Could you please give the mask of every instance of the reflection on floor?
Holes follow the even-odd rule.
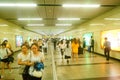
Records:
[[[57,80],[120,80],[120,63],[117,61],[111,59],[109,60],[111,61],[107,62],[104,57],[96,54],[92,54],[92,55],[87,52],[84,54],[79,55],[78,61],[72,61],[72,59],[69,59],[69,63],[68,64],[66,59],[62,59],[60,54],[57,52],[54,53],[55,64],[56,68]],[[15,60],[14,63],[11,64],[12,68],[12,73],[9,73],[9,71],[6,67],[5,71],[5,75],[3,79],[0,80],[22,80],[21,75],[18,74],[19,66],[18,64],[17,66],[17,62],[16,55],[18,54],[17,52],[15,56]],[[44,75],[42,80],[54,80],[53,77],[54,76],[52,70],[53,72],[52,65],[52,57],[50,53],[49,53],[45,55],[46,59],[45,62],[45,66]]]

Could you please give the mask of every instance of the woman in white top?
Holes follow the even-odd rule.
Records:
[[[30,60],[32,64],[30,68],[30,70],[29,74],[31,75],[31,80],[41,80],[42,78],[41,76],[40,78],[32,76],[32,71],[31,73],[32,70],[31,69],[33,69],[34,63],[37,62],[42,62],[43,64],[45,57],[44,59],[44,54],[39,51],[39,47],[38,44],[34,43],[31,45],[31,56]]]
[[[2,43],[4,44],[1,44],[0,54],[1,62],[1,67],[2,65],[1,69],[2,67],[1,72],[2,75],[1,76],[2,78],[4,76],[4,72],[5,64],[7,64],[7,66],[9,69],[11,73],[11,69],[9,65],[8,57],[11,53],[11,51],[10,50],[6,48],[6,44]]]
[[[27,74],[23,73],[24,70],[26,66],[30,66],[31,65],[30,61],[30,57],[29,46],[25,44],[22,44],[21,48],[22,52],[18,54],[17,58],[18,60],[18,65],[20,65],[20,69],[19,73],[23,75],[22,76],[23,80],[29,80],[30,76],[29,78],[29,74]]]

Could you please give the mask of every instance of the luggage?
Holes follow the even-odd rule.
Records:
[[[84,48],[80,47],[78,49],[78,54],[83,54],[83,49]]]

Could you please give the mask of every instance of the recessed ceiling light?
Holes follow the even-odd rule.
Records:
[[[80,18],[59,18],[56,20],[80,20]]]
[[[72,26],[72,24],[54,24],[57,26]]]
[[[18,18],[18,20],[42,20],[42,18]]]
[[[44,26],[44,24],[27,24],[27,26]]]
[[[25,4],[17,3],[0,3],[0,7],[36,7],[38,5],[36,4],[27,4],[23,3]]]
[[[98,4],[64,4],[61,6],[66,7],[84,7],[87,8],[85,7],[91,8],[89,7],[93,8],[96,8],[101,6]]]

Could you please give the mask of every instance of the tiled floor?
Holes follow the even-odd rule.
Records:
[[[120,80],[120,62],[110,59],[109,63],[108,64],[104,57],[96,54],[90,56],[90,55],[87,51],[83,56],[82,54],[80,55],[79,56],[78,62],[73,61],[75,62],[73,62],[70,58],[69,63],[69,65],[66,60],[61,58],[61,56],[58,52],[54,52],[54,59],[51,53],[53,50],[53,48],[49,48],[48,53],[44,56],[46,57],[45,64],[45,68],[44,73],[43,80]],[[20,76],[18,72],[19,68],[19,65],[18,67],[16,58],[17,52],[15,56],[15,62],[10,66],[12,66],[12,70],[13,72],[11,73],[10,74],[8,69],[5,69],[5,74],[4,79],[1,80],[22,80],[21,75]],[[55,61],[55,65],[56,77],[58,79],[54,79],[55,75],[53,71],[54,71],[53,66],[52,59],[56,60]]]
[[[106,61],[104,57],[99,55],[95,54],[91,56],[90,55],[87,51],[86,54],[82,55],[79,55],[79,59],[78,62],[72,62],[72,61],[71,59],[69,64],[67,64],[66,60],[59,58],[59,54],[56,55],[57,73],[58,80],[120,80],[120,62],[114,60],[110,60],[109,63]]]

